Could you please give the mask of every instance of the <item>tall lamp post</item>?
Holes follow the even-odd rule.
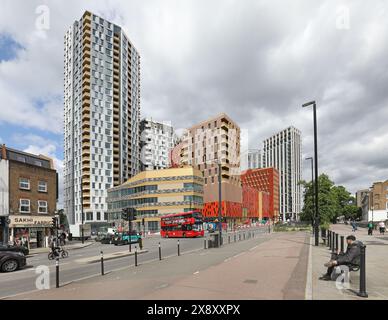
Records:
[[[314,228],[315,238],[315,246],[319,246],[319,222],[318,201],[318,162],[317,141],[317,129],[316,108],[316,103],[315,101],[311,101],[302,105],[302,107],[307,107],[311,105],[313,106],[313,111],[314,133],[314,151],[315,173],[315,224]]]
[[[313,164],[313,157],[308,157],[304,159],[306,160],[310,160],[311,164],[311,180],[313,192],[313,208],[312,213],[313,211],[312,217],[312,221],[314,221],[315,213],[314,207],[315,201],[314,199],[315,195],[314,179]],[[314,222],[312,227],[314,228]]]

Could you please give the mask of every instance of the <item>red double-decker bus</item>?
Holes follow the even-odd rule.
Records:
[[[176,237],[190,238],[195,237],[203,237],[204,235],[202,215],[200,211],[191,211],[182,213],[166,215],[161,217],[161,235],[163,238]]]

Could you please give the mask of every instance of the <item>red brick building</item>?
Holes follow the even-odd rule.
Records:
[[[241,180],[243,188],[247,186],[255,188],[257,191],[261,191],[267,193],[269,198],[269,213],[268,217],[272,219],[278,220],[279,214],[279,174],[277,169],[273,168],[265,168],[261,169],[250,169],[242,172],[241,176]],[[264,214],[263,217],[267,217]]]

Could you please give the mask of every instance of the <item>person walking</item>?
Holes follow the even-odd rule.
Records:
[[[384,236],[385,232],[385,225],[384,221],[380,221],[379,226],[380,234],[383,234]]]
[[[371,220],[368,224],[368,235],[373,235],[373,223]]]
[[[352,228],[352,232],[355,232],[357,230],[357,226],[354,220],[352,220],[351,223]]]

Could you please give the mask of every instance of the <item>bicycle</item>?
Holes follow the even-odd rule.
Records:
[[[65,249],[57,247],[58,248],[56,248],[48,254],[48,258],[49,260],[53,260],[57,257],[67,258],[69,254],[68,253]]]

